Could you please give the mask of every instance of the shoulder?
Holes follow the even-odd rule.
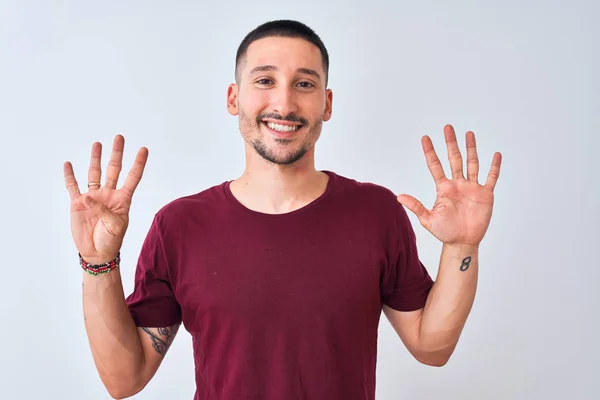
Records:
[[[392,239],[392,243],[397,243],[397,239],[406,229],[411,227],[406,209],[397,199],[397,194],[392,189],[374,181],[363,181],[335,174],[334,180],[337,194],[335,203],[345,214],[350,215],[364,227],[369,227]]]
[[[389,188],[381,184],[371,181],[363,181],[348,177],[335,173],[330,172],[334,177],[338,195],[343,196],[348,201],[362,205],[373,206],[377,209],[387,211],[395,210],[401,205],[397,200],[397,195]]]
[[[193,194],[182,196],[171,201],[160,208],[156,214],[157,219],[164,222],[180,221],[183,219],[192,219],[200,215],[213,212],[217,209],[223,207],[223,202],[227,200],[224,191],[225,182],[205,189],[199,192]]]

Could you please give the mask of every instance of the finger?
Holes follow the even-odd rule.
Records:
[[[416,215],[421,223],[425,225],[430,215],[430,211],[425,208],[422,203],[412,196],[403,194],[397,196],[397,200],[403,205]]]
[[[117,135],[113,142],[113,146],[110,160],[107,167],[106,180],[104,186],[110,189],[116,189],[118,179],[122,169],[122,163],[124,147],[124,137],[121,135]]]
[[[74,174],[73,168],[71,163],[67,161],[63,164],[63,169],[65,180],[65,184],[69,194],[71,200],[77,198],[80,194],[80,192],[77,181]]]
[[[502,158],[502,153],[496,152],[493,158],[492,163],[487,179],[485,186],[487,188],[493,192],[500,174],[500,169]]]
[[[477,153],[475,136],[473,132],[469,131],[466,135],[467,161],[467,171],[468,181],[478,183],[479,163],[478,155]]]
[[[423,149],[426,159],[427,165],[436,183],[437,184],[446,179],[445,173],[444,173],[442,165],[435,151],[431,139],[427,136],[422,137],[422,145]]]
[[[144,170],[148,156],[148,148],[143,147],[137,152],[136,158],[132,167],[126,179],[122,188],[126,194],[132,197],[143,175]]]
[[[101,181],[101,159],[102,147],[101,143],[97,142],[93,144],[92,149],[90,163],[88,173],[88,190],[95,190],[99,189]]]
[[[464,179],[463,168],[463,162],[461,153],[459,148],[454,129],[451,125],[446,125],[444,128],[444,133],[445,139],[447,146],[448,157],[450,164],[453,179]]]

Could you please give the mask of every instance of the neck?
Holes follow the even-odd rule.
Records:
[[[312,149],[293,165],[284,166],[272,164],[255,154],[256,157],[247,154],[247,163],[243,174],[237,179],[231,182],[230,188],[234,196],[245,206],[255,211],[271,214],[278,214],[290,212],[303,207],[316,199],[325,191],[329,177],[325,173],[317,171],[314,166],[314,149]]]

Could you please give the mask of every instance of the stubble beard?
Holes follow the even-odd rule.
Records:
[[[282,118],[282,120],[302,122],[303,126],[299,129],[306,129],[307,131],[301,146],[295,150],[281,154],[267,145],[264,138],[265,134],[261,129],[262,121],[266,116],[261,114],[255,119],[250,118],[240,110],[239,119],[239,127],[243,137],[246,142],[253,147],[257,154],[265,160],[275,165],[282,166],[289,166],[293,165],[301,159],[310,149],[314,144],[319,136],[321,131],[324,116],[320,116],[311,126],[306,119],[295,117]],[[279,147],[292,147],[296,140],[276,138],[275,141]],[[255,137],[251,138],[253,132]]]

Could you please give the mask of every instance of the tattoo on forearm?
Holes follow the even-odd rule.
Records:
[[[460,267],[460,271],[465,271],[470,267],[471,261],[472,259],[470,255],[462,260],[462,263]]]
[[[142,328],[150,337],[152,340],[154,350],[158,353],[164,356],[172,343],[174,339],[176,333],[180,325],[173,325],[175,326],[168,327],[158,328],[156,333],[151,331],[147,328]]]

